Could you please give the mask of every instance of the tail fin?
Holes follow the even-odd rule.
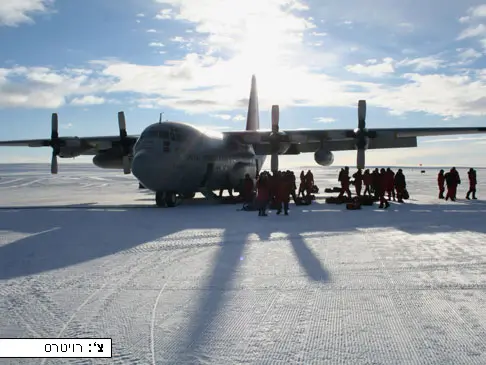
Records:
[[[259,118],[258,95],[257,93],[256,78],[253,74],[251,84],[251,88],[249,101],[247,117],[246,130],[258,130],[260,127]]]

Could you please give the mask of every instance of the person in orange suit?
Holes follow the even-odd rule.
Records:
[[[277,215],[281,214],[282,210],[282,206],[283,204],[284,214],[288,216],[290,197],[292,189],[292,182],[290,174],[280,174],[277,180],[276,200],[277,206]]]
[[[477,183],[476,170],[475,170],[472,168],[470,168],[469,172],[468,170],[469,185],[469,189],[466,196],[466,199],[470,200],[470,194],[472,194],[472,199],[477,199],[476,196],[476,187]]]
[[[345,192],[347,194],[350,199],[351,197],[351,193],[349,187],[350,182],[349,173],[349,168],[347,165],[345,168],[341,170],[338,179],[340,181],[341,185],[341,190],[339,195],[338,198],[342,198]]]
[[[441,169],[438,174],[437,180],[439,191],[439,199],[444,199],[444,197],[445,185],[444,187],[445,181],[444,171],[445,170]]]
[[[382,208],[387,209],[390,205],[388,201],[386,200],[385,195],[386,186],[387,180],[387,176],[386,171],[383,167],[379,172],[376,173],[376,194],[379,199],[380,203],[379,208]]]

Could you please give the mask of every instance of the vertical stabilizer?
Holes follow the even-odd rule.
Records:
[[[253,74],[251,84],[251,88],[249,101],[247,117],[246,130],[257,130],[260,128],[259,119],[258,95],[257,93],[256,78]]]

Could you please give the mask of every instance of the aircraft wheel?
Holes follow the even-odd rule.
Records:
[[[177,196],[175,192],[167,192],[165,196],[165,202],[167,206],[168,207],[175,207],[177,200]]]
[[[182,194],[182,198],[185,199],[192,199],[194,198],[196,193],[194,192],[192,193]]]
[[[164,207],[166,204],[166,202],[164,194],[165,193],[157,192],[155,196],[156,205],[159,207]]]

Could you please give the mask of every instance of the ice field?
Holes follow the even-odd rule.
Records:
[[[343,205],[324,205],[323,194],[310,206],[291,206],[290,216],[257,217],[257,212],[236,211],[241,205],[213,205],[198,199],[170,209],[154,208],[153,194],[140,190],[134,177],[93,167],[60,164],[59,175],[51,177],[48,165],[0,165],[0,337],[112,337],[113,359],[0,359],[1,364],[260,364],[486,364],[486,201],[486,170],[477,169],[479,201],[464,200],[468,186],[466,169],[458,169],[462,179],[457,203],[437,200],[436,169],[426,171],[405,169],[411,199],[402,205],[394,202],[387,211],[374,206],[348,212]],[[337,185],[338,168],[313,167],[315,179],[321,190]]]

